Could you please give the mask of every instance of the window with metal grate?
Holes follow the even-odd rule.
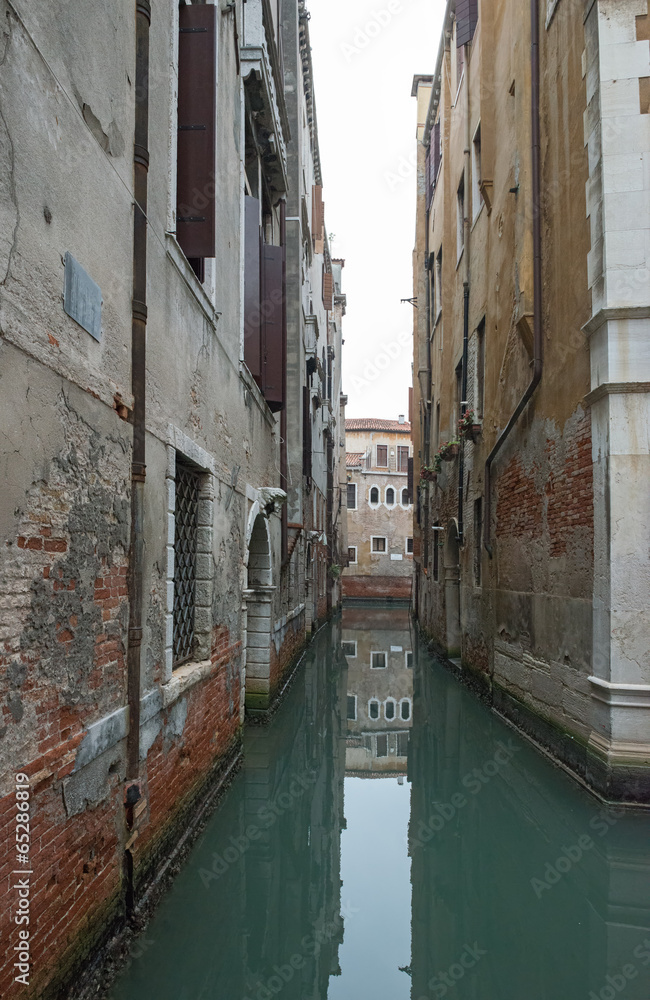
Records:
[[[174,666],[178,666],[192,657],[194,651],[195,641],[194,630],[195,608],[197,530],[198,522],[198,504],[200,484],[200,474],[192,468],[179,462],[177,456],[175,490],[174,589],[173,644]]]

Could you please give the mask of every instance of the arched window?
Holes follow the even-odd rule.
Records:
[[[410,719],[411,713],[411,705],[409,699],[402,699],[400,706],[400,716],[402,720],[407,721]]]
[[[393,506],[395,503],[395,490],[391,487],[386,488],[386,506]]]
[[[395,718],[396,710],[396,704],[394,700],[389,698],[385,703],[384,710],[385,718],[388,720],[392,720]]]
[[[373,699],[369,701],[368,706],[368,712],[369,718],[375,720],[379,718],[379,702]]]
[[[410,506],[409,496],[409,492],[407,488],[403,488],[401,496],[401,502],[403,506]]]
[[[372,487],[370,491],[370,504],[379,504],[379,491],[377,487]]]

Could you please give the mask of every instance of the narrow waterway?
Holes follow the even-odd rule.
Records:
[[[650,816],[602,809],[598,802],[500,721],[421,647],[405,611],[353,609],[318,635],[285,702],[270,726],[247,729],[243,766],[146,931],[135,944],[127,969],[112,991],[112,1000],[367,1000],[424,1000],[443,996],[469,1000],[650,1000]]]

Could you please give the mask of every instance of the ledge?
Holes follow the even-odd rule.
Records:
[[[613,320],[637,320],[650,318],[650,306],[620,306],[618,307],[602,308],[587,321],[581,329],[588,336],[590,336],[606,323]]]
[[[650,392],[650,382],[606,382],[598,386],[585,395],[584,399],[584,403],[590,406],[602,399],[611,394],[644,394]]]
[[[162,702],[162,708],[166,709],[185,693],[198,683],[211,675],[217,668],[210,659],[183,664],[175,670],[170,681],[161,686]]]
[[[592,693],[593,698],[613,707],[626,707],[650,709],[650,685],[613,683],[591,675],[588,680],[592,686]]]

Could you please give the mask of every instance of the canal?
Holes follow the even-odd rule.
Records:
[[[423,649],[405,610],[350,609],[317,636],[282,707],[270,725],[246,729],[245,762],[144,933],[135,941],[127,967],[111,992],[111,1000],[380,1000],[423,1000],[448,996],[454,1000],[637,1000],[650,999],[650,816],[607,809],[497,718]]]

